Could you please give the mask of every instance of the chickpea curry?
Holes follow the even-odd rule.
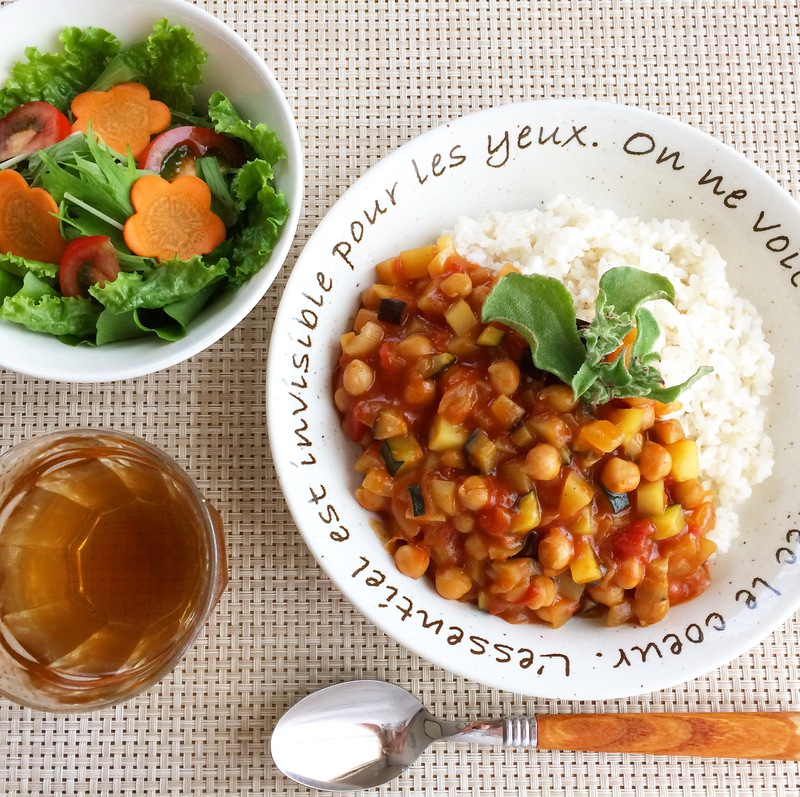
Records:
[[[377,265],[377,282],[364,291],[353,328],[341,337],[342,351],[334,378],[334,400],[346,433],[364,449],[355,466],[364,479],[355,494],[361,506],[379,515],[398,570],[410,577],[430,577],[441,597],[467,602],[513,623],[545,623],[558,628],[577,613],[602,617],[607,626],[657,623],[672,606],[701,594],[710,584],[708,560],[717,547],[707,536],[715,524],[715,496],[701,484],[698,447],[674,416],[680,404],[643,395],[606,395],[603,403],[588,403],[566,379],[539,368],[524,329],[485,318],[487,298],[513,267],[496,270],[475,266],[459,255],[445,236],[437,244],[408,251]],[[628,367],[637,333],[635,325],[603,364],[622,358]]]

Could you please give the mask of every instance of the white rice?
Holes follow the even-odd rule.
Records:
[[[679,397],[684,409],[679,416],[688,435],[697,439],[706,485],[718,495],[717,526],[711,537],[724,552],[739,533],[737,506],[751,495],[753,486],[767,479],[773,468],[773,445],[765,431],[766,408],[762,400],[770,391],[774,358],[765,339],[761,319],[751,303],[738,295],[726,278],[726,264],[715,247],[698,237],[686,221],[618,218],[613,212],[560,196],[540,210],[490,213],[479,220],[461,218],[451,233],[457,251],[475,264],[496,267],[509,262],[525,273],[542,274],[560,279],[573,294],[579,318],[592,319],[599,278],[609,268],[628,265],[667,276],[676,290],[675,306],[664,300],[648,304],[662,330],[660,371],[667,385],[683,381],[701,365],[710,365],[715,370]]]

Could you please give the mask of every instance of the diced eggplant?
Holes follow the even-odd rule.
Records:
[[[418,517],[425,514],[425,503],[420,484],[410,484],[408,490],[411,498],[413,517]]]
[[[475,429],[470,435],[464,445],[464,450],[467,455],[469,462],[483,474],[493,473],[497,465],[498,457],[497,445],[480,429]]]
[[[378,319],[379,321],[395,325],[401,325],[404,319],[407,307],[407,303],[399,299],[387,298],[381,298],[378,310]]]
[[[627,493],[615,493],[608,490],[603,487],[603,490],[611,506],[613,514],[616,514],[626,509],[630,506],[630,499]]]

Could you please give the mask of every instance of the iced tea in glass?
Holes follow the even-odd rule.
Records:
[[[175,666],[203,625],[227,581],[220,517],[179,467],[161,452],[138,438],[118,433],[82,430],[43,435],[16,446],[0,459],[0,693],[27,706],[55,711],[93,708],[127,699],[158,680]]]

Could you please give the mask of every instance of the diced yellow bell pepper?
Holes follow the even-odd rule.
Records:
[[[587,537],[579,537],[574,540],[575,549],[575,553],[570,564],[570,570],[573,581],[577,584],[585,584],[597,581],[602,578],[603,572],[596,555]]]
[[[438,249],[436,245],[428,245],[404,251],[399,255],[402,266],[402,272],[405,277],[410,280],[417,279],[428,275],[428,267],[431,261],[438,253]]]
[[[582,509],[590,504],[594,496],[595,489],[575,471],[570,470],[566,478],[563,486],[559,504],[559,513],[562,518],[569,518],[575,515]]]
[[[624,432],[608,420],[600,420],[591,422],[581,427],[574,444],[575,451],[589,451],[596,450],[602,453],[610,453],[623,443],[624,437]]]
[[[652,482],[642,481],[636,491],[636,505],[638,513],[650,517],[657,517],[663,515],[666,508],[666,494],[663,478]]]
[[[685,439],[665,446],[672,458],[672,463],[670,474],[676,481],[682,482],[697,478],[700,476],[699,451],[696,441],[689,439]]]
[[[450,326],[457,335],[465,335],[479,323],[479,322],[468,303],[461,298],[445,311],[444,316]]]
[[[624,444],[629,445],[634,437],[641,431],[645,413],[644,409],[632,407],[611,410],[607,415],[607,420],[614,424],[624,435]]]

